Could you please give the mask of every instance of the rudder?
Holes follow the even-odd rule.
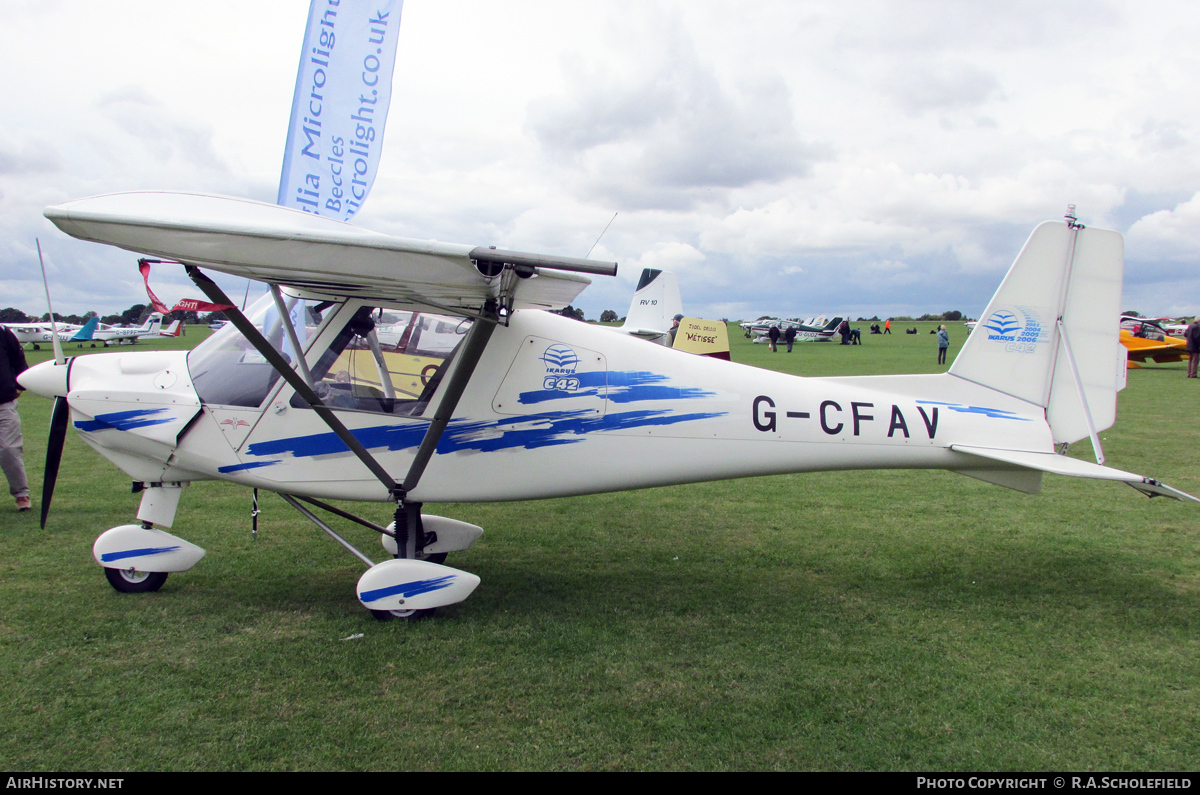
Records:
[[[1069,217],[1069,222],[1043,222],[1033,231],[950,370],[951,374],[1044,407],[1055,442],[1072,442],[1089,436],[1088,415],[1095,432],[1111,426],[1115,420],[1116,392],[1124,386],[1123,351],[1119,344],[1119,318],[1123,269],[1123,240],[1118,232],[1084,228]]]

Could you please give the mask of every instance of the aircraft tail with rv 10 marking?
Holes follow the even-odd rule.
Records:
[[[670,342],[669,332],[673,325],[675,317],[683,314],[683,308],[677,276],[671,272],[647,268],[642,273],[625,320],[620,330],[626,333],[669,346]]]

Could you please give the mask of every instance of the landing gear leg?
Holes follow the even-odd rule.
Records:
[[[425,539],[421,521],[421,503],[408,502],[401,499],[397,501],[393,525],[397,550],[394,557],[398,559],[427,559],[423,553]],[[436,607],[422,610],[369,610],[377,621],[389,621],[395,619],[418,621],[433,615]],[[443,552],[441,559],[432,562],[441,563],[446,558]]]

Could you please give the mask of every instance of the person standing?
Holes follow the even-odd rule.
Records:
[[[1187,345],[1188,359],[1188,367],[1187,378],[1197,378],[1197,366],[1200,361],[1200,316],[1196,316],[1185,332],[1185,337]]]
[[[15,498],[18,511],[28,511],[31,506],[26,476],[23,464],[23,440],[19,415],[17,409],[17,397],[21,390],[15,378],[28,367],[22,347],[10,330],[3,328],[0,332],[0,465],[8,481],[11,495]]]
[[[786,344],[788,353],[791,353],[796,336],[796,330],[794,326],[789,326],[784,333],[784,337]]]
[[[891,335],[890,326],[890,317],[885,321],[884,328],[884,335]]]
[[[769,340],[769,347],[772,352],[777,352],[777,345],[780,335],[780,330],[777,323],[773,323],[769,328],[768,334]]]
[[[947,352],[949,345],[949,336],[945,325],[941,325],[937,333],[938,349],[938,364],[942,365],[946,363]]]

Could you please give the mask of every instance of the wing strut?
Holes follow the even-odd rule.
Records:
[[[420,553],[419,541],[423,536],[420,517],[421,503],[407,502],[407,494],[415,489],[443,434],[499,320],[496,301],[489,300],[467,334],[462,346],[459,360],[446,386],[444,394],[404,480],[397,492],[397,505],[394,527],[399,558],[414,558]]]
[[[397,504],[395,515],[395,532],[399,557],[414,559],[420,553],[421,525],[421,503],[407,501],[407,494],[416,488],[443,434],[499,320],[496,301],[488,300],[466,336],[458,359],[433,418],[402,484],[398,484],[320,399],[306,381],[238,309],[225,310],[226,316],[255,348],[314,410],[387,489]],[[215,303],[232,304],[219,286],[193,265],[185,265],[186,271],[196,285]],[[294,338],[293,345],[298,357],[304,356]]]
[[[401,488],[378,462],[336,416],[332,410],[324,404],[305,380],[244,315],[240,309],[233,308],[223,311],[237,329],[314,410],[328,426],[349,448],[395,498],[401,492]],[[186,271],[193,281],[213,302],[236,306],[224,293],[220,287],[195,266],[185,265]],[[295,349],[298,358],[304,355],[297,345]]]
[[[1105,457],[1100,442],[1078,368],[1062,317],[1058,316],[1057,323],[1060,337],[1070,370],[1080,401],[1086,425],[1093,448],[1097,464],[1104,465]]]

